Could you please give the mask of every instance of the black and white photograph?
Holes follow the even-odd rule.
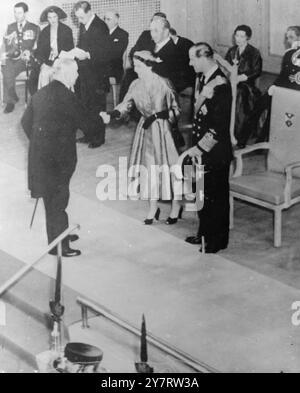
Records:
[[[288,374],[300,371],[300,0],[24,0],[1,0],[0,8],[0,374],[99,374],[99,388],[200,388],[202,374]]]

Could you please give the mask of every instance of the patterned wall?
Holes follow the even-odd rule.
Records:
[[[93,10],[97,15],[103,19],[104,14],[106,10],[115,9],[119,11],[121,17],[120,20],[120,26],[129,32],[129,39],[130,37],[129,48],[130,48],[134,45],[141,32],[149,27],[149,22],[153,14],[160,10],[160,0],[107,0],[90,0]],[[70,17],[66,23],[72,27],[74,35],[75,41],[77,41],[78,35],[78,26],[75,18],[73,12],[75,2],[71,2],[67,3],[63,3],[62,7]]]

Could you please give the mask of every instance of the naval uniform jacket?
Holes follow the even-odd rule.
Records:
[[[10,24],[7,29],[6,36],[10,36],[11,34],[16,33],[16,38],[12,40],[4,39],[5,47],[7,53],[12,53],[16,50],[19,50],[21,52],[28,50],[32,53],[35,45],[38,38],[39,32],[39,27],[36,25],[27,21],[26,22],[21,32],[19,32],[17,22]]]
[[[214,90],[214,96],[210,99],[206,99],[199,111],[195,114],[193,122],[192,141],[193,145],[199,144],[201,150],[201,142],[206,135],[213,133],[214,137],[213,137],[216,143],[212,149],[208,152],[202,149],[202,162],[207,168],[205,169],[222,167],[230,164],[233,158],[232,145],[230,135],[230,122],[231,116],[232,94],[229,82],[227,80],[227,83],[216,87]],[[206,84],[213,80],[218,76],[226,79],[226,78],[222,71],[218,68],[205,84]]]

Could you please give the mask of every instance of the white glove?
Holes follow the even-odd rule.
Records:
[[[111,119],[111,116],[109,115],[105,112],[100,112],[99,116],[100,114],[100,116],[103,120],[104,124],[109,124]]]
[[[275,87],[273,84],[269,89],[268,92],[269,96],[273,96]]]

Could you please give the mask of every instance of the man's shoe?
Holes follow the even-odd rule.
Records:
[[[64,248],[62,251],[62,256],[66,258],[76,257],[81,255],[81,251],[79,250],[74,250],[68,247],[69,248]],[[57,256],[57,247],[49,252],[50,255]]]
[[[75,234],[71,235],[70,236],[69,234],[68,239],[70,242],[75,242],[79,240],[79,236]]]
[[[4,111],[5,114],[8,114],[14,111],[15,107],[15,104],[11,103],[7,104],[7,105]]]
[[[90,142],[88,146],[88,148],[93,149],[100,147],[105,143],[103,142]]]
[[[197,236],[191,236],[187,238],[186,238],[185,242],[186,242],[193,245],[198,245],[202,244],[202,238]]]

